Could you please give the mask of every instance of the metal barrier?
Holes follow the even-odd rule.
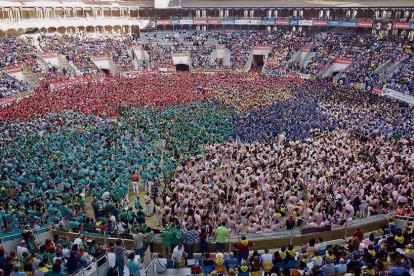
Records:
[[[151,262],[146,268],[145,271],[145,275],[148,276],[155,276],[157,274],[155,268],[155,262],[157,259],[158,258],[154,258]]]
[[[7,235],[1,235],[0,238],[7,253],[11,251],[16,249],[22,239],[23,239],[21,230],[18,231],[18,232],[6,234]],[[53,237],[52,233],[50,231],[49,227],[43,227],[41,228],[32,230],[32,233],[35,234],[37,241],[40,242],[48,238],[52,239]]]
[[[93,261],[88,265],[87,266],[82,268],[76,272],[71,274],[71,276],[106,276],[109,270],[109,264],[108,259],[106,254]]]

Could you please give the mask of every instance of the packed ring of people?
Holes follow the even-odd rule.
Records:
[[[247,30],[236,29],[190,30],[152,31],[130,34],[80,32],[67,34],[39,33],[0,37],[0,276],[55,276],[92,274],[105,264],[105,275],[240,275],[310,275],[321,276],[344,275],[414,275],[414,109],[414,34],[391,35],[341,32],[307,32],[289,29]],[[375,230],[363,231],[364,221],[383,221]],[[346,233],[334,240],[324,238],[340,228]],[[305,237],[301,245],[291,242],[295,236]],[[404,96],[392,97],[383,91]]]

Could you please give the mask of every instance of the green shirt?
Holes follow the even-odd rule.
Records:
[[[227,228],[223,226],[219,226],[216,230],[217,237],[216,238],[216,242],[221,243],[225,243],[227,242],[228,230]]]
[[[165,246],[171,246],[173,232],[169,231],[164,231],[162,237],[163,237],[162,241],[162,245]]]
[[[181,229],[174,229],[172,239],[172,243],[173,245],[177,245],[183,242],[183,237],[184,231]]]

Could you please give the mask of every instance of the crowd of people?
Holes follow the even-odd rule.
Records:
[[[45,69],[36,57],[42,52],[52,52],[64,55],[68,62],[77,68],[82,76],[102,76],[102,72],[93,61],[104,56],[111,60],[117,72],[128,72],[141,70],[144,66],[156,71],[160,68],[170,68],[175,66],[171,55],[177,52],[185,52],[189,54],[191,68],[216,68],[245,69],[254,45],[267,45],[272,48],[265,64],[266,72],[271,75],[278,75],[288,72],[297,72],[318,77],[338,58],[348,58],[351,62],[350,66],[340,72],[340,76],[352,82],[363,83],[367,86],[387,87],[408,94],[412,94],[412,78],[413,74],[412,61],[413,56],[412,41],[405,37],[390,37],[336,33],[309,34],[280,31],[211,31],[207,32],[193,31],[144,33],[140,39],[136,36],[83,34],[61,35],[42,35],[36,38],[28,36],[24,38],[5,38],[0,42],[2,46],[0,68],[12,65],[24,66],[41,80],[61,80],[77,78],[75,72],[70,68],[54,68],[50,66]],[[135,58],[132,48],[141,46],[149,55],[149,63],[142,65]],[[224,45],[230,55],[229,64],[225,64],[223,59],[217,59],[214,54],[218,45]],[[292,60],[294,53],[310,51],[311,55],[302,64],[297,60]],[[391,72],[387,70],[400,61],[401,65]],[[10,87],[10,81],[3,77],[4,87]]]
[[[153,242],[153,226],[162,233],[165,254],[181,259],[184,251],[191,256],[195,240],[205,241],[215,238],[220,251],[229,235],[256,234],[296,229],[328,229],[343,225],[346,221],[394,212],[403,216],[414,216],[414,107],[381,96],[334,84],[324,79],[303,80],[296,76],[279,77],[250,73],[221,73],[210,75],[183,73],[168,75],[151,74],[129,78],[110,76],[52,92],[43,86],[37,89],[35,95],[0,109],[0,235],[28,227],[52,226],[67,231],[96,231],[116,236],[133,236],[138,254],[142,257],[143,235],[148,243]],[[314,38],[278,32],[227,32],[219,31],[203,35],[186,33],[183,38],[166,36],[174,45],[146,42],[142,47],[149,52],[150,63],[157,68],[172,66],[172,53],[188,51],[195,66],[205,67],[215,46],[206,41],[216,40],[233,51],[232,66],[241,69],[253,45],[272,45],[269,70],[293,70],[289,61],[294,53],[306,45],[319,52],[301,72],[319,72],[336,57],[352,58],[363,53],[373,59],[363,57],[342,73],[359,79],[360,67],[370,67],[366,74],[374,74],[381,62],[411,54],[405,40],[378,40],[368,48],[370,36],[323,34]],[[121,69],[130,70],[132,53],[127,49],[136,43],[135,38],[118,38],[86,36],[46,36],[39,37],[39,45],[45,51],[57,51],[73,62],[85,74],[100,74],[98,68],[91,69],[92,56],[107,54]],[[90,261],[89,245],[81,242],[75,250],[48,244],[51,249],[44,252],[57,254],[51,260],[34,264],[33,259],[41,250],[30,252],[20,264],[7,261],[9,271],[51,269],[57,274],[63,263],[53,259],[65,249],[77,269]],[[409,234],[392,231],[384,242],[389,263],[401,267],[402,256],[395,253],[394,247],[401,249],[411,244],[412,228]],[[32,63],[35,57],[30,56],[21,41],[5,39],[2,64]],[[367,259],[372,244],[370,239],[360,255],[348,254],[353,271],[364,263],[368,270],[388,270],[376,262],[383,257]],[[410,59],[404,58],[400,68],[404,73],[393,77],[394,88],[412,91]],[[240,258],[236,267],[226,267],[225,271],[263,269],[257,253],[252,259]],[[326,252],[324,256],[315,255],[314,268],[322,270],[345,264],[339,256],[332,260]],[[274,265],[285,261],[292,248],[285,248],[266,260]],[[306,249],[297,259],[297,266],[312,258]],[[217,256],[215,266],[225,266],[224,256]],[[281,48],[279,40],[289,45],[286,51]],[[148,217],[155,217],[155,225],[149,225]],[[376,243],[380,247],[375,254],[381,255],[382,243]],[[192,43],[186,43],[193,37],[199,38]],[[7,56],[8,51],[15,53],[11,58]],[[30,238],[21,246],[29,246]],[[246,247],[249,243],[244,240],[240,243]],[[382,51],[380,56],[373,55],[377,51]],[[401,50],[392,49],[398,44]],[[65,46],[60,48],[61,38]]]

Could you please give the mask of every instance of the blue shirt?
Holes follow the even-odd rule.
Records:
[[[139,264],[138,262],[134,260],[132,261],[133,260],[128,260],[126,264],[126,266],[127,266],[129,270],[129,274],[131,275],[138,276],[140,275],[139,268]]]

